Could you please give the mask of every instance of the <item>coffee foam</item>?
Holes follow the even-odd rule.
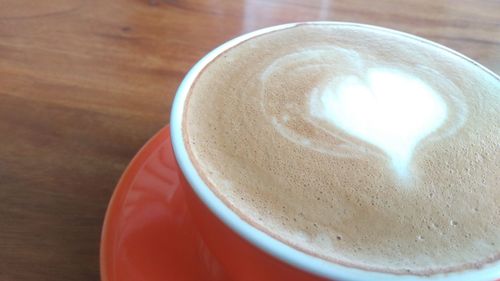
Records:
[[[336,131],[340,128],[345,132],[379,148],[390,158],[395,172],[400,179],[407,180],[412,176],[408,169],[414,149],[422,139],[440,127],[447,117],[447,106],[443,99],[425,82],[400,70],[380,67],[368,69],[361,55],[355,51],[334,47],[301,50],[278,59],[265,70],[261,77],[265,89],[269,89],[266,85],[273,75],[280,77],[286,73],[295,72],[299,75],[304,75],[313,68],[322,73],[330,73],[329,69],[336,67],[335,59],[341,58],[350,70],[346,73],[332,77],[326,77],[326,81],[321,81],[303,98],[298,105],[295,101],[282,104],[285,108],[277,115],[270,114],[270,118],[278,131],[285,137],[292,141],[323,153],[332,153],[342,157],[342,149],[322,146],[318,146],[318,139],[302,136],[287,124],[291,115],[298,116],[308,123],[337,138]],[[457,120],[448,133],[458,129],[466,118],[467,108],[459,89],[445,77],[440,77],[442,84],[446,83],[455,92],[451,92],[458,110]],[[261,104],[265,112],[269,102],[264,89]],[[308,101],[310,111],[305,111],[299,107]],[[304,64],[297,68],[289,63],[300,61]],[[434,75],[431,70],[420,69],[421,72],[428,72],[428,76]],[[352,157],[355,152],[350,149],[345,156]],[[317,119],[327,121],[325,127]]]
[[[337,77],[324,88],[321,93],[314,92],[310,101],[310,114],[327,121],[360,139],[379,147],[390,157],[394,168],[400,177],[409,178],[408,166],[414,149],[418,142],[443,124],[446,117],[446,105],[440,97],[422,81],[418,80],[411,76],[403,74],[393,70],[377,69],[367,70],[365,81],[356,76]]]
[[[415,39],[357,26],[303,25],[297,27],[264,35],[244,43],[226,52],[208,66],[196,82],[188,99],[184,121],[187,148],[198,171],[215,193],[245,220],[273,236],[301,250],[328,260],[352,266],[399,273],[426,274],[480,266],[500,257],[500,192],[497,187],[499,180],[499,80],[461,57]]]

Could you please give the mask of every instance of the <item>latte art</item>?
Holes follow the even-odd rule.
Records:
[[[500,261],[500,79],[474,63],[448,50],[417,38],[391,31],[358,25],[342,24],[302,24],[293,27],[261,35],[243,42],[221,54],[203,69],[188,94],[183,119],[183,136],[189,156],[202,179],[218,198],[249,224],[292,247],[330,262],[377,271],[421,275],[475,268]]]
[[[408,177],[408,167],[414,149],[418,142],[443,124],[446,117],[446,105],[441,98],[422,82],[410,76],[403,75],[394,71],[382,70],[368,70],[366,77],[366,82],[362,81],[357,77],[347,77],[339,81],[339,85],[333,85],[329,84],[320,97],[313,96],[311,102],[311,114],[334,124],[351,134],[382,149],[391,159],[393,166],[400,177]]]
[[[409,167],[414,149],[421,141],[443,125],[448,116],[448,106],[441,96],[417,75],[406,73],[397,68],[385,67],[368,68],[364,58],[355,51],[332,47],[305,49],[279,58],[261,75],[262,87],[261,91],[262,107],[277,130],[285,137],[292,141],[322,153],[328,153],[343,157],[362,157],[363,153],[378,154],[377,148],[388,157],[399,180],[406,180],[411,177]],[[284,96],[277,96],[272,87],[280,87],[275,80],[285,75],[299,79],[306,76],[313,71],[318,82],[310,89],[297,88],[305,92],[296,100],[289,100],[285,103],[279,104],[279,100],[286,100],[287,92],[280,93]],[[446,134],[451,134],[460,127],[466,116],[467,109],[459,90],[451,81],[443,77],[441,83],[446,83],[449,90],[456,90],[449,97],[455,102],[451,104],[460,115]],[[340,127],[345,133],[356,137],[374,147],[369,147],[351,142],[337,132]],[[313,127],[317,134],[301,135],[304,124]],[[425,72],[429,76],[435,75],[435,69],[419,69],[420,73]],[[338,65],[342,65],[343,74],[327,77],[338,69]]]

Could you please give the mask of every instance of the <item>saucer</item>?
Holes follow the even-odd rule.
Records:
[[[185,200],[184,186],[180,184],[181,172],[176,162],[172,149],[169,126],[162,129],[146,143],[129,164],[116,187],[108,207],[103,226],[100,250],[101,281],[163,281],[167,280],[184,281],[229,281],[216,258],[211,254],[194,225]]]
[[[100,258],[101,281],[163,281],[168,280],[185,281],[214,280],[221,281],[227,280],[218,262],[211,254],[194,226],[185,202],[183,187],[179,184],[181,173],[177,165],[171,146],[169,127],[167,126],[159,131],[156,135],[149,140],[133,159],[123,174],[111,198],[105,218],[101,239]]]

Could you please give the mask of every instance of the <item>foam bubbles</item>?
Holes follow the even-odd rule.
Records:
[[[327,121],[356,137],[381,149],[390,157],[394,169],[401,178],[406,178],[410,175],[408,169],[414,149],[420,140],[424,138],[442,125],[447,117],[447,106],[443,99],[431,88],[424,82],[415,77],[393,69],[374,68],[366,71],[366,76],[352,76],[336,77],[321,89],[311,94],[310,107],[310,114],[316,117]]]

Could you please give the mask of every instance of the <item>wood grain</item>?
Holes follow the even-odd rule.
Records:
[[[99,1],[95,0],[57,0],[51,1],[1,0],[0,8],[0,281],[45,280],[99,280],[98,258],[100,231],[107,204],[117,180],[129,161],[146,140],[169,121],[168,116],[174,92],[189,67],[206,52],[232,37],[261,27],[294,21],[317,20],[351,21],[379,25],[416,34],[454,48],[500,74],[500,1],[486,0],[363,1],[243,0],[126,0]]]

